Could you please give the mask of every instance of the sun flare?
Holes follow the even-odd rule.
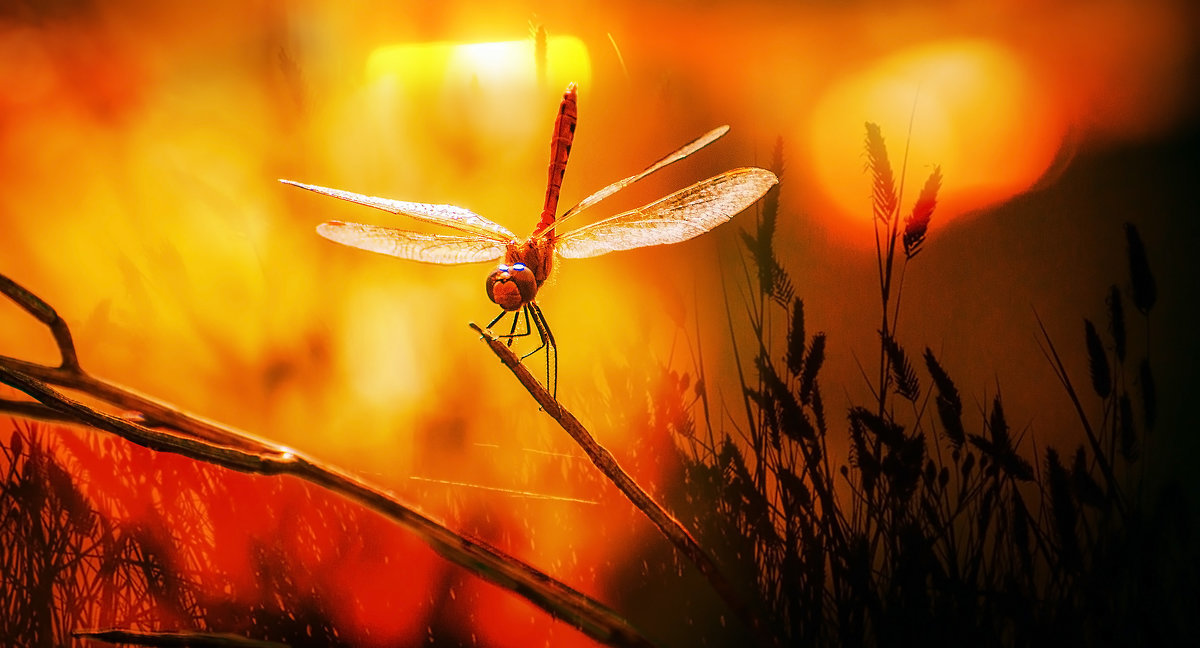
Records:
[[[907,49],[879,59],[832,87],[818,102],[806,132],[818,184],[837,210],[855,222],[869,223],[869,196],[864,188],[862,150],[845,144],[863,139],[863,122],[877,122],[892,145],[893,165],[898,174],[907,148],[908,179],[915,184],[936,164],[954,181],[947,183],[938,216],[949,217],[1006,199],[1031,187],[1052,164],[1065,131],[1054,104],[1015,54],[996,44],[980,40],[953,40]]]

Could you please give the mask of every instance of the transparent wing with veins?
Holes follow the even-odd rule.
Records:
[[[532,236],[536,237],[542,235],[545,231],[558,226],[567,219],[591,207],[620,190],[671,164],[679,161],[707,146],[726,134],[729,130],[729,126],[725,125],[712,130],[655,162],[640,172],[611,184],[585,198],[556,219],[554,223],[538,229]]]
[[[444,226],[469,234],[503,244],[513,240],[516,236],[506,228],[466,209],[451,205],[443,205],[407,202],[365,195],[287,180],[280,178],[280,182],[321,194],[372,207],[397,214],[402,214],[423,222]],[[357,247],[363,247],[352,243],[345,243]]]
[[[489,237],[475,236],[455,236],[420,233],[401,229],[337,221],[328,221],[318,226],[317,231],[320,235],[335,242],[364,250],[427,263],[448,264],[472,263],[496,260],[503,256],[505,251],[505,244]]]
[[[681,242],[702,234],[727,221],[762,197],[779,180],[769,171],[757,168],[738,168],[697,183],[650,204],[600,221],[558,236],[554,247],[562,257],[571,258],[591,257],[615,251]]]

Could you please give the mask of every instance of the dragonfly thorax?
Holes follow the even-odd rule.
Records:
[[[516,263],[512,265],[501,264],[487,276],[485,287],[489,298],[507,311],[516,311],[524,305],[532,301],[537,292],[539,286],[532,270],[523,263]]]
[[[552,232],[549,232],[540,236],[532,237],[522,242],[514,240],[506,246],[504,263],[510,266],[517,264],[523,264],[532,271],[539,289],[551,274],[554,254]]]

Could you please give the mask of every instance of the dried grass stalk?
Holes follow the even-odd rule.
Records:
[[[802,402],[806,404],[813,402],[814,409],[818,408],[814,398],[816,393],[817,377],[825,358],[826,336],[822,331],[812,337],[804,364],[804,369],[800,378],[800,397]],[[823,424],[819,426],[823,429]]]
[[[1111,391],[1111,373],[1107,355],[1094,325],[1090,320],[1085,319],[1085,339],[1088,357],[1090,375],[1094,391],[1102,398],[1107,398]]]
[[[1082,504],[1101,510],[1107,510],[1110,505],[1110,501],[1088,468],[1086,449],[1081,445],[1077,448],[1072,466],[1072,486],[1078,500]]]
[[[961,447],[967,437],[961,420],[962,410],[961,399],[954,383],[935,357],[931,349],[927,347],[924,354],[927,369],[931,376],[938,393],[935,402],[943,430],[956,449]]]
[[[881,331],[881,338],[884,349],[889,362],[896,385],[896,392],[903,398],[915,403],[920,393],[919,382],[915,371],[902,348],[893,338],[885,332]]]
[[[911,259],[918,254],[925,240],[930,220],[937,203],[937,195],[941,185],[942,177],[939,165],[935,167],[922,189],[910,215],[905,222],[905,227],[902,239],[907,259]]]
[[[1082,563],[1076,527],[1078,519],[1078,511],[1071,487],[1070,477],[1060,461],[1057,451],[1053,448],[1048,448],[1046,452],[1047,470],[1049,484],[1051,511],[1058,542],[1059,557],[1063,567],[1076,573],[1081,567]]]
[[[1137,309],[1144,315],[1148,315],[1156,302],[1157,292],[1155,279],[1150,268],[1145,248],[1139,232],[1133,224],[1127,222],[1124,226],[1127,244],[1127,254],[1130,266],[1130,273],[1133,301]]]
[[[890,223],[896,212],[898,199],[894,175],[888,157],[885,141],[877,124],[868,121],[865,125],[867,133],[865,144],[868,157],[868,168],[871,172],[873,183],[873,209],[875,218],[885,223]]]
[[[1114,284],[1110,289],[1106,299],[1106,303],[1109,313],[1109,330],[1114,342],[1114,348],[1118,361],[1123,363],[1126,356],[1126,329],[1123,308],[1123,303],[1119,289]]]
[[[799,298],[795,298],[793,302],[792,314],[789,322],[788,343],[785,361],[792,376],[799,376],[803,369],[806,340],[805,333],[804,308],[803,301]]]

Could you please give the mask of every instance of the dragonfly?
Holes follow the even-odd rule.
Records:
[[[529,336],[535,328],[541,344],[521,357],[523,361],[544,348],[546,352],[546,383],[557,398],[558,354],[555,339],[536,297],[553,272],[556,258],[586,258],[622,250],[676,243],[691,239],[725,223],[760,199],[779,180],[771,171],[753,167],[735,168],[687,187],[651,203],[560,234],[560,226],[624,188],[712,144],[729,131],[728,125],[715,128],[630,176],[607,185],[556,217],[559,198],[578,119],[577,88],[573,82],[565,90],[554,125],[546,193],[540,220],[530,236],[522,240],[505,227],[467,209],[452,205],[417,203],[376,197],[283,179],[285,184],[454,230],[456,234],[431,234],[391,227],[333,220],[319,224],[316,232],[326,239],[359,249],[426,263],[455,264],[502,261],[486,277],[485,287],[488,298],[503,310],[486,327],[491,330],[507,315],[514,317],[508,334],[499,336],[511,347],[515,338]],[[524,331],[518,332],[518,321],[524,316]]]

